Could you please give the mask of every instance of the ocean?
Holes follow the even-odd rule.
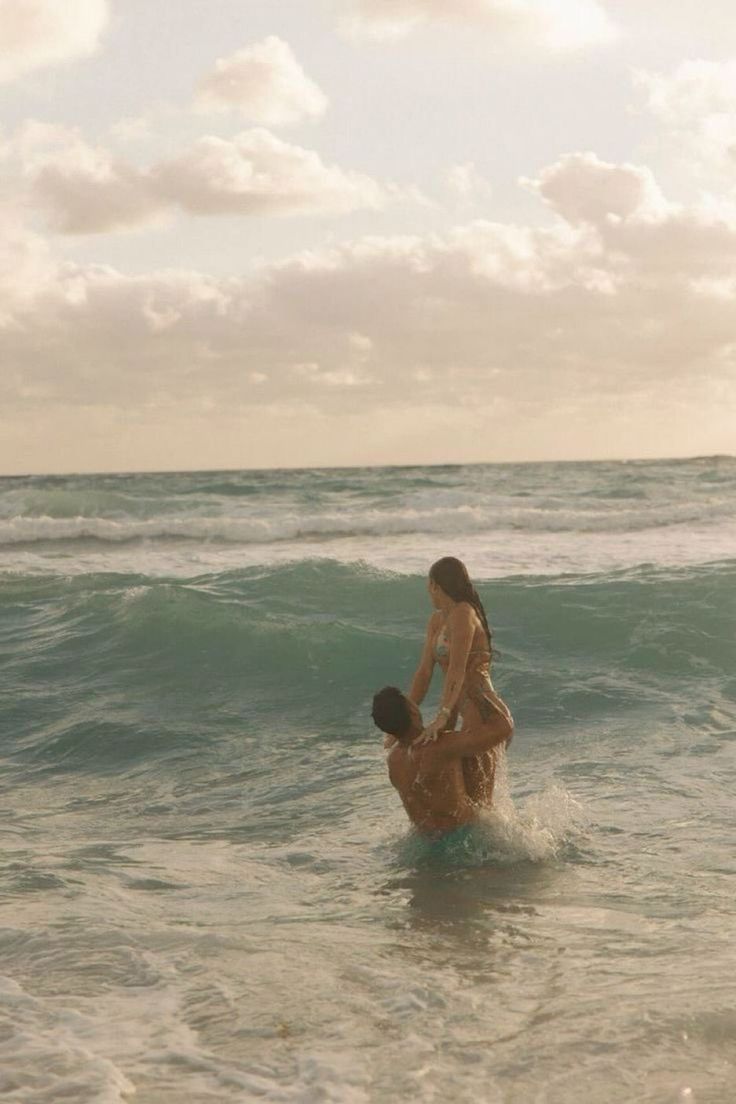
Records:
[[[3,478],[0,482],[0,1096],[17,1104],[212,1104],[259,1101],[289,1104],[599,1104],[731,1104],[736,1098],[736,644],[736,457],[677,460]],[[369,719],[372,694],[386,683],[409,686],[430,610],[425,577],[432,561],[449,553],[466,561],[495,631],[494,683],[517,720],[492,814],[463,846],[432,845],[414,835],[388,782],[381,737]],[[437,673],[426,705],[430,716],[441,689]]]

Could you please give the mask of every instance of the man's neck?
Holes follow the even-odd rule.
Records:
[[[398,742],[400,746],[407,750],[411,748],[418,738],[423,732],[423,728],[419,727],[412,727],[405,736],[398,738]]]

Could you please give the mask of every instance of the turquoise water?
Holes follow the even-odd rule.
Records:
[[[438,1101],[543,1104],[640,1101],[730,1104],[736,1091],[734,784],[736,775],[736,459],[710,456],[688,461],[24,478],[0,479],[0,950],[0,1094],[17,1102],[346,1102]],[[429,611],[424,578],[430,562],[446,553],[464,557],[486,604],[498,651],[494,679],[518,723],[494,810],[475,834],[432,846],[412,834],[386,776],[380,739],[368,718],[372,693],[386,682],[409,684]]]

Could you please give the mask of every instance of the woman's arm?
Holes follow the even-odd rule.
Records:
[[[462,603],[454,608],[448,619],[448,627],[450,631],[450,646],[448,668],[445,678],[439,712],[450,715],[458,704],[466,676],[467,661],[475,630],[474,613],[468,604]]]
[[[473,610],[466,604],[460,604],[453,609],[448,619],[448,627],[451,633],[449,658],[439,710],[434,720],[425,728],[424,742],[435,740],[459,702],[465,680],[467,660],[475,631]]]
[[[413,679],[407,696],[416,704],[420,705],[425,697],[431,683],[435,661],[433,646],[437,625],[437,614],[431,614],[427,626],[423,651],[420,662]]]

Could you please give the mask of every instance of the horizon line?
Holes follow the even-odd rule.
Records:
[[[554,464],[656,463],[672,461],[736,459],[736,454],[724,453],[707,453],[683,456],[627,457],[529,460],[411,463],[363,464],[294,465],[253,467],[218,467],[190,468],[75,470],[55,472],[32,471],[13,473],[0,473],[0,479],[18,479],[39,477],[50,478],[62,478],[80,476],[112,476],[217,473],[223,474],[267,472],[382,470],[391,469],[485,467]]]

